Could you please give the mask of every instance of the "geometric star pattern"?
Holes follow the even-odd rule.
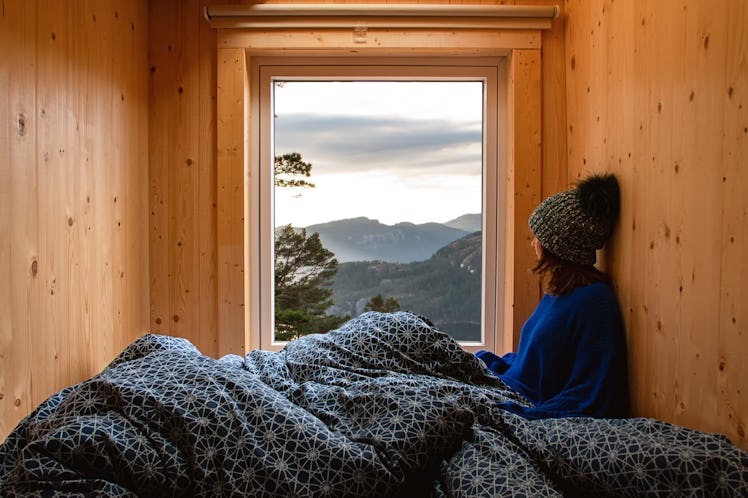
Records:
[[[497,408],[498,402],[528,403],[488,371],[483,363],[423,318],[410,312],[370,313],[353,319],[336,330],[299,339],[280,352],[253,351],[243,357],[231,354],[217,360],[204,356],[185,339],[148,334],[131,344],[100,374],[52,395],[14,429],[0,448],[0,496],[182,496],[332,497],[443,496],[748,496],[748,455],[721,436],[699,432],[648,419],[613,420],[585,418],[527,420]]]
[[[572,418],[543,420],[537,423],[517,417],[510,419],[504,420],[535,460],[550,471],[552,476],[568,490],[585,490],[585,496],[663,496],[748,497],[748,454],[734,446],[724,436],[701,432],[647,418],[613,419]]]

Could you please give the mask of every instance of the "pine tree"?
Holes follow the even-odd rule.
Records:
[[[345,316],[327,315],[326,310],[333,304],[332,295],[332,281],[337,271],[338,263],[332,252],[324,248],[316,232],[308,236],[305,229],[296,230],[289,224],[277,230],[274,243],[275,255],[274,259],[275,271],[275,332],[277,340],[292,340],[307,334],[326,332],[337,327],[350,317]]]
[[[310,177],[311,173],[312,164],[303,161],[300,153],[296,152],[293,152],[274,157],[274,187],[291,187],[314,188],[314,184],[297,177]]]
[[[387,297],[385,300],[381,294],[378,294],[369,300],[365,306],[364,311],[392,312],[400,310],[400,305],[396,299],[392,297]]]
[[[333,254],[323,246],[316,232],[308,236],[305,229],[295,230],[290,224],[276,230],[274,245],[275,339],[282,341],[289,341],[311,333],[322,333],[337,328],[351,316],[327,315],[326,310],[333,304],[332,295],[332,282],[337,270],[338,263]],[[310,177],[312,164],[304,161],[300,153],[293,152],[274,157],[274,187],[285,187],[315,188],[314,184],[303,179]]]

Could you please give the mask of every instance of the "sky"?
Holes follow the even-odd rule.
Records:
[[[290,224],[301,227],[341,219],[363,216],[390,225],[402,222],[446,222],[464,214],[481,212],[482,126],[482,82],[383,82],[285,81],[274,84],[274,155],[298,151],[304,161],[312,164],[310,181],[316,188],[275,188],[275,226]]]

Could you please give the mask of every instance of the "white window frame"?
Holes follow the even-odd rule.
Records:
[[[506,177],[506,130],[507,122],[506,57],[492,57],[371,57],[367,58],[331,57],[252,57],[249,69],[249,101],[248,126],[251,146],[248,161],[248,209],[249,221],[246,225],[249,258],[247,262],[248,280],[248,330],[250,341],[260,349],[279,350],[286,344],[274,340],[273,299],[273,159],[272,94],[273,80],[323,80],[484,81],[483,180],[482,232],[483,236],[482,321],[482,340],[477,342],[460,342],[466,350],[493,349],[501,345],[502,339],[504,293],[506,217],[502,211],[506,189],[503,181]]]

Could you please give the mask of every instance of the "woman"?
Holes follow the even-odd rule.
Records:
[[[618,417],[626,416],[628,400],[625,341],[621,313],[607,275],[595,268],[596,252],[610,238],[618,217],[620,197],[618,182],[612,174],[590,176],[573,189],[549,197],[536,208],[529,219],[529,225],[535,237],[531,244],[538,258],[534,271],[541,280],[545,293],[532,315],[523,326],[518,350],[500,357],[488,351],[480,351],[475,354],[508,385],[532,402],[533,407],[525,407],[515,403],[504,403],[506,409],[530,419],[573,416]]]

